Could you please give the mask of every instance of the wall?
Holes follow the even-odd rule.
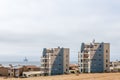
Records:
[[[8,76],[8,68],[0,67],[0,76]]]

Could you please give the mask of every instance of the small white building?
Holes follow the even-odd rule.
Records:
[[[31,71],[29,72],[23,72],[22,77],[33,77],[40,76],[44,73],[41,71]]]
[[[110,62],[110,71],[113,72],[120,72],[120,61],[116,61],[114,62]]]

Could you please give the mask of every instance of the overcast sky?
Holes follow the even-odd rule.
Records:
[[[77,56],[82,42],[88,43],[93,41],[91,40],[95,39],[97,43],[98,42],[103,42],[110,43],[111,51],[111,60],[114,60],[119,59],[120,61],[120,0],[0,0],[0,61],[22,61],[25,56],[30,60],[28,61],[39,61],[42,53],[43,48],[51,48],[58,47],[58,46],[70,48],[70,55],[71,61],[77,61]]]

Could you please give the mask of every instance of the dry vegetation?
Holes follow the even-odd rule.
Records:
[[[43,76],[38,77],[24,78],[9,78],[1,77],[0,80],[120,80],[120,73],[99,73],[95,74],[86,74],[74,75],[76,74],[64,75],[55,76],[51,76],[41,77]]]

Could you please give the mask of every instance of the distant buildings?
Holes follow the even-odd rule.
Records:
[[[30,76],[35,76],[37,73],[35,73],[39,71],[40,74],[42,73],[40,72],[40,68],[36,66],[33,65],[25,65],[25,66],[22,66],[22,65],[12,66],[11,64],[9,67],[0,66],[0,76],[6,76],[6,77],[22,77],[23,75],[24,77],[28,77],[28,76],[25,75],[29,75],[29,78]],[[27,72],[29,72],[29,74],[27,74]],[[30,73],[32,73],[31,75]],[[34,75],[33,72],[34,72]],[[26,72],[26,73],[25,72]],[[23,73],[24,73],[24,74]],[[30,75],[29,74],[30,74]],[[40,75],[39,76],[40,76]]]
[[[104,42],[100,43],[95,43],[93,40],[93,42],[88,44],[82,43],[80,52],[78,54],[78,59],[79,69],[81,73],[90,73],[105,72],[109,72],[109,67],[110,63],[109,65],[110,61],[110,44],[108,43],[102,43]]]
[[[1,66],[0,69],[0,76],[8,76],[9,72],[8,73],[9,68],[7,67],[5,67]]]
[[[116,61],[114,62],[110,62],[110,72],[120,72],[120,61]]]
[[[41,59],[41,70],[43,71],[43,75],[55,75],[69,73],[69,48],[63,48],[57,47],[59,48],[54,48],[48,49],[44,48],[43,53]]]
[[[41,66],[39,67],[32,65],[20,66],[15,66],[9,65],[9,67],[3,67],[1,64],[0,67],[0,76],[18,77],[26,77],[37,76],[58,75],[63,74],[74,73],[78,74],[78,72],[83,73],[92,73],[105,72],[116,71],[116,72],[120,71],[120,61],[116,62],[111,62],[110,64],[110,44],[108,43],[96,43],[94,40],[93,42],[88,44],[84,43],[82,43],[80,52],[78,54],[78,65],[74,64],[69,65],[69,48],[59,48],[61,47],[55,48],[49,48],[51,49],[44,48],[43,51],[41,59]],[[27,61],[26,57],[25,60],[26,61]]]
[[[79,73],[79,69],[78,64],[70,64],[69,67],[69,73],[74,74],[75,74]]]

